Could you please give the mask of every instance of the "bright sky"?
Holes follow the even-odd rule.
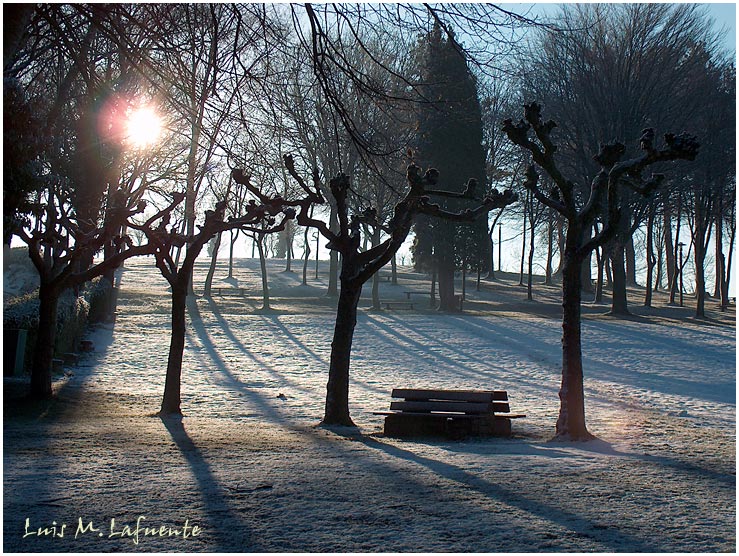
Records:
[[[736,3],[732,2],[724,2],[720,3],[701,3],[701,5],[706,6],[711,16],[715,21],[717,28],[726,30],[725,37],[725,45],[728,50],[736,52]],[[538,3],[500,3],[500,5],[513,12],[524,14],[532,18],[538,15],[544,16],[556,13],[562,2],[542,2]]]

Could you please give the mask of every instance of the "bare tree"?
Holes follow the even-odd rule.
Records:
[[[29,256],[40,276],[39,301],[39,320],[35,351],[31,369],[30,395],[35,398],[49,398],[52,394],[51,370],[57,327],[57,315],[59,298],[66,289],[78,286],[117,267],[127,258],[154,252],[151,244],[135,246],[129,237],[119,235],[120,226],[134,215],[143,211],[146,204],[140,201],[129,207],[125,194],[116,195],[105,222],[90,230],[88,225],[83,232],[63,191],[52,182],[48,188],[41,218],[42,224],[38,230],[28,231],[22,228],[17,231],[20,238],[27,244]],[[86,260],[99,251],[108,241],[116,245],[116,253],[96,264],[83,267],[79,264],[80,260]],[[162,217],[162,212],[152,216],[152,223]]]
[[[590,156],[602,144],[617,138],[637,138],[643,129],[703,129],[697,117],[705,104],[702,95],[694,93],[706,74],[705,60],[699,53],[700,49],[717,54],[719,42],[704,9],[698,5],[682,4],[594,4],[565,5],[552,21],[556,28],[542,28],[521,65],[524,94],[531,99],[538,99],[559,124],[560,147],[559,158],[562,171],[584,186],[597,170]],[[628,314],[626,287],[634,278],[634,261],[633,230],[640,226],[648,214],[642,196],[625,193],[621,198],[621,231],[613,236],[613,245],[608,246],[612,276],[612,314]],[[575,194],[587,199],[590,192],[583,190]],[[638,151],[632,150],[627,156],[635,155]],[[591,264],[582,267],[588,272]]]
[[[203,294],[206,298],[211,296],[212,284],[215,274],[219,252],[221,245],[222,232],[215,235],[212,241],[212,245],[211,260],[204,284],[204,289]],[[216,204],[225,202],[227,207],[230,203],[232,180],[229,179],[226,186],[225,191],[219,192],[214,192],[216,196]],[[209,179],[209,184],[211,191],[214,187],[213,180]],[[234,211],[234,215],[239,213]]]
[[[349,411],[349,374],[351,350],[357,319],[357,309],[363,285],[383,266],[388,263],[406,239],[416,214],[423,213],[458,221],[469,222],[493,208],[509,204],[516,199],[511,190],[501,194],[495,191],[474,208],[458,213],[448,213],[429,201],[432,196],[459,198],[475,201],[476,183],[472,179],[464,193],[453,193],[443,190],[428,189],[438,183],[439,174],[431,168],[423,176],[418,166],[410,165],[407,171],[408,188],[405,194],[395,207],[393,218],[383,228],[388,238],[380,244],[365,251],[361,251],[361,223],[378,226],[375,209],[368,208],[361,214],[350,215],[348,200],[350,179],[344,173],[330,180],[329,187],[338,209],[339,229],[336,233],[324,222],[311,217],[307,210],[301,210],[297,217],[299,224],[316,228],[329,242],[328,247],[340,253],[342,262],[339,297],[330,361],[326,403],[323,424],[353,426]],[[325,203],[317,169],[313,171],[313,187],[309,186],[296,170],[292,156],[286,155],[284,159],[288,172],[315,203]],[[234,171],[234,180],[245,182],[243,174]]]
[[[537,103],[525,105],[524,119],[515,124],[509,119],[504,122],[504,130],[511,141],[530,153],[535,164],[546,172],[555,184],[552,194],[545,194],[538,186],[539,176],[533,165],[527,171],[525,185],[540,202],[563,215],[567,222],[566,242],[563,257],[563,338],[562,380],[560,391],[560,410],[556,428],[556,437],[582,440],[592,438],[586,427],[585,418],[581,337],[582,264],[592,250],[608,241],[617,232],[620,216],[620,198],[624,184],[644,195],[650,194],[664,178],[660,175],[642,181],[642,171],[647,167],[659,162],[681,159],[693,160],[697,154],[698,145],[694,138],[684,135],[665,134],[666,147],[658,149],[653,144],[654,131],[642,136],[640,143],[642,155],[622,161],[626,148],[622,143],[603,145],[593,160],[602,168],[592,181],[588,199],[581,205],[576,196],[577,184],[562,174],[553,154],[557,149],[550,135],[557,124],[553,120],[542,121],[541,108]],[[600,214],[605,218],[601,232],[583,242],[583,230],[590,230],[593,222]],[[528,134],[531,129],[535,135],[532,139]]]
[[[163,397],[160,414],[181,414],[181,378],[186,326],[186,304],[195,261],[204,246],[218,234],[234,228],[255,231],[258,225],[264,232],[272,233],[282,230],[287,220],[295,217],[295,207],[309,201],[298,201],[288,202],[280,197],[271,198],[260,194],[261,203],[250,203],[243,214],[226,219],[226,202],[218,202],[214,210],[206,211],[204,221],[198,232],[190,236],[180,234],[178,225],[166,228],[170,223],[169,216],[176,205],[184,200],[186,194],[178,193],[164,215],[159,217],[159,224],[155,227],[156,220],[148,219],[141,223],[130,223],[130,227],[141,231],[147,236],[149,244],[155,248],[154,253],[157,268],[170,285],[172,298],[171,327],[171,338]],[[174,250],[187,244],[187,252],[180,265],[176,263]],[[261,228],[261,223],[266,220],[270,228],[266,229]]]

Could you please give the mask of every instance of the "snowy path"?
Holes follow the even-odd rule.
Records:
[[[561,332],[556,319],[361,312],[354,350],[350,410],[363,435],[316,429],[322,411],[333,315],[327,308],[306,306],[262,315],[230,297],[191,304],[183,387],[184,420],[164,420],[149,416],[158,409],[168,346],[168,299],[164,283],[144,262],[131,264],[124,273],[116,327],[99,327],[91,336],[98,349],[61,389],[61,401],[46,415],[41,407],[4,422],[4,550],[55,551],[471,551],[731,551],[735,549],[735,328],[718,326],[676,326],[596,317],[584,322],[586,390],[590,428],[601,440],[588,443],[550,443],[557,411]],[[401,385],[509,390],[512,410],[530,416],[515,422],[513,439],[408,442],[383,438],[381,418],[370,413],[388,407],[390,389]],[[111,518],[130,525],[142,514],[149,525],[199,524],[205,531],[194,539],[143,537],[137,546],[130,539],[108,538]],[[69,523],[64,538],[23,537],[25,518],[35,527]],[[73,535],[79,518],[101,524],[105,533]]]

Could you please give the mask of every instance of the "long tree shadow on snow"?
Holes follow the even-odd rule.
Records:
[[[323,367],[328,367],[328,363],[311,349],[298,339],[296,335],[289,330],[280,320],[280,315],[270,315],[260,314],[259,317],[272,328],[277,330],[279,335],[283,337],[307,355],[311,359]],[[219,311],[218,316],[219,320],[225,321]]]
[[[276,378],[285,382],[290,387],[306,393],[312,393],[313,391],[306,389],[293,380],[282,374],[252,353],[248,348],[234,333],[230,325],[223,315],[217,303],[208,299],[209,307],[220,328],[233,343],[246,355]],[[279,315],[267,315],[261,314],[257,317],[273,324],[290,342],[328,371],[328,363],[303,343],[279,321]],[[210,352],[217,355],[217,352],[204,326],[196,304],[192,304],[190,315],[194,326],[197,319],[201,327],[197,330],[201,338],[206,338],[211,347]],[[363,381],[352,377],[352,384],[368,390],[376,391],[383,394],[387,392]]]
[[[613,549],[645,552],[658,550],[658,546],[622,531],[606,530],[584,517],[562,508],[544,504],[539,501],[526,497],[522,493],[478,477],[456,465],[429,458],[380,441],[374,438],[358,435],[354,431],[351,436],[371,449],[381,451],[394,458],[406,460],[426,468],[434,473],[466,488],[472,488],[489,499],[511,505],[521,510],[558,524],[584,537],[589,537]],[[349,460],[354,461],[362,455],[345,449],[341,444],[309,427],[301,427],[291,423],[259,393],[251,391],[242,382],[232,375],[212,344],[202,323],[193,318],[193,326],[216,363],[219,364],[234,386],[245,393],[262,409],[265,416],[273,422],[280,423],[295,431],[306,434],[306,438],[313,442],[330,446]],[[205,493],[220,489],[202,454],[195,448],[194,454],[192,442],[180,436],[180,449],[185,453],[189,452],[188,461],[192,461],[193,469],[200,477],[201,488]],[[523,446],[512,447],[507,450],[518,455],[532,454],[563,458],[565,454],[553,449],[533,448],[523,441]],[[424,484],[416,478],[405,474],[399,479],[404,484],[418,482],[420,487]],[[379,473],[397,475],[397,467],[382,463],[387,469]],[[208,511],[214,514],[219,514],[219,507],[226,502],[222,500]],[[460,505],[460,511],[470,512],[468,507]],[[341,437],[342,431],[333,431]]]
[[[191,302],[188,307],[190,314],[192,327],[212,360],[217,366],[223,382],[229,387],[247,396],[250,401],[273,423],[290,426],[291,424],[285,415],[268,402],[264,396],[254,391],[230,370],[229,366],[219,353],[203,323],[196,302]],[[217,309],[217,306],[213,302],[214,315],[220,326],[228,338],[254,361],[265,369],[277,379],[285,382],[291,387],[307,393],[312,392],[283,376],[250,353],[243,344],[234,334],[227,322]]]
[[[251,538],[249,527],[228,503],[226,493],[221,485],[215,477],[209,464],[202,452],[188,435],[181,417],[177,416],[161,417],[162,422],[190,468],[199,488],[204,506],[204,511],[209,522],[208,526],[204,527],[204,534],[214,536],[216,547],[208,547],[210,551],[217,551],[228,552],[234,551],[243,552],[261,552],[260,548]],[[238,538],[233,538],[234,534],[238,534]],[[230,536],[224,533],[231,532]]]
[[[423,353],[423,357],[432,360],[437,361],[454,370],[455,376],[463,376],[477,380],[484,378],[483,372],[474,370],[460,362],[459,357],[466,359],[472,359],[473,349],[465,350],[445,344],[439,336],[435,338],[430,335],[414,329],[396,316],[387,316],[393,325],[385,323],[378,319],[366,316],[374,330],[370,329],[371,333],[382,334],[383,339],[400,347],[407,346],[413,347]],[[556,389],[549,388],[536,381],[524,379],[519,374],[512,378],[518,384],[526,386],[536,390],[551,392],[556,396]],[[440,345],[448,352],[454,354],[457,358],[434,351],[428,349],[429,344],[423,343],[410,337],[403,329],[428,339],[434,345]],[[489,367],[495,370],[496,376],[500,370],[509,373],[509,371],[498,364],[490,364]]]
[[[406,460],[426,468],[436,474],[465,488],[471,488],[487,498],[513,506],[525,512],[555,523],[584,537],[592,538],[616,551],[651,552],[659,551],[658,545],[625,532],[612,529],[605,530],[588,519],[567,510],[566,505],[554,506],[528,498],[519,490],[515,490],[479,477],[453,464],[436,460],[384,442],[374,438],[365,436],[359,440],[369,448],[381,451],[392,457]],[[559,450],[534,450],[536,455],[544,454],[550,457],[566,457],[570,455],[560,451]],[[531,451],[531,446],[525,446],[524,452]],[[531,480],[539,480],[533,476]]]
[[[242,353],[248,357],[257,365],[268,372],[277,381],[285,384],[290,388],[306,393],[311,392],[291,379],[280,373],[265,361],[255,354],[235,335],[228,322],[222,314],[217,304],[210,298],[208,302],[210,311],[218,323],[219,328],[238,349]],[[203,322],[197,303],[193,302],[189,306],[190,316],[193,328],[214,362],[222,369],[231,383],[241,388],[248,387],[227,368],[227,364],[220,355],[209,334]]]
[[[668,395],[689,395],[708,401],[722,403],[735,403],[735,393],[734,384],[729,384],[730,388],[723,388],[719,389],[703,381],[693,381],[672,377],[659,376],[645,371],[641,371],[599,360],[587,355],[587,330],[584,330],[584,363],[589,378],[612,381],[630,387],[636,385]],[[493,328],[489,323],[485,326],[460,317],[449,317],[461,327],[478,336],[493,334],[498,334],[522,345],[528,345],[529,339],[524,340],[515,331],[508,329],[498,322]],[[618,327],[603,329],[610,333],[618,333]],[[591,326],[592,322],[588,321],[585,326]],[[613,346],[614,351],[619,348]]]

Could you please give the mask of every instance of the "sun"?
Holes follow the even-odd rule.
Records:
[[[135,109],[129,114],[126,123],[126,140],[134,148],[141,149],[149,147],[156,143],[162,133],[162,123],[161,119],[154,108],[150,106],[144,106]]]

